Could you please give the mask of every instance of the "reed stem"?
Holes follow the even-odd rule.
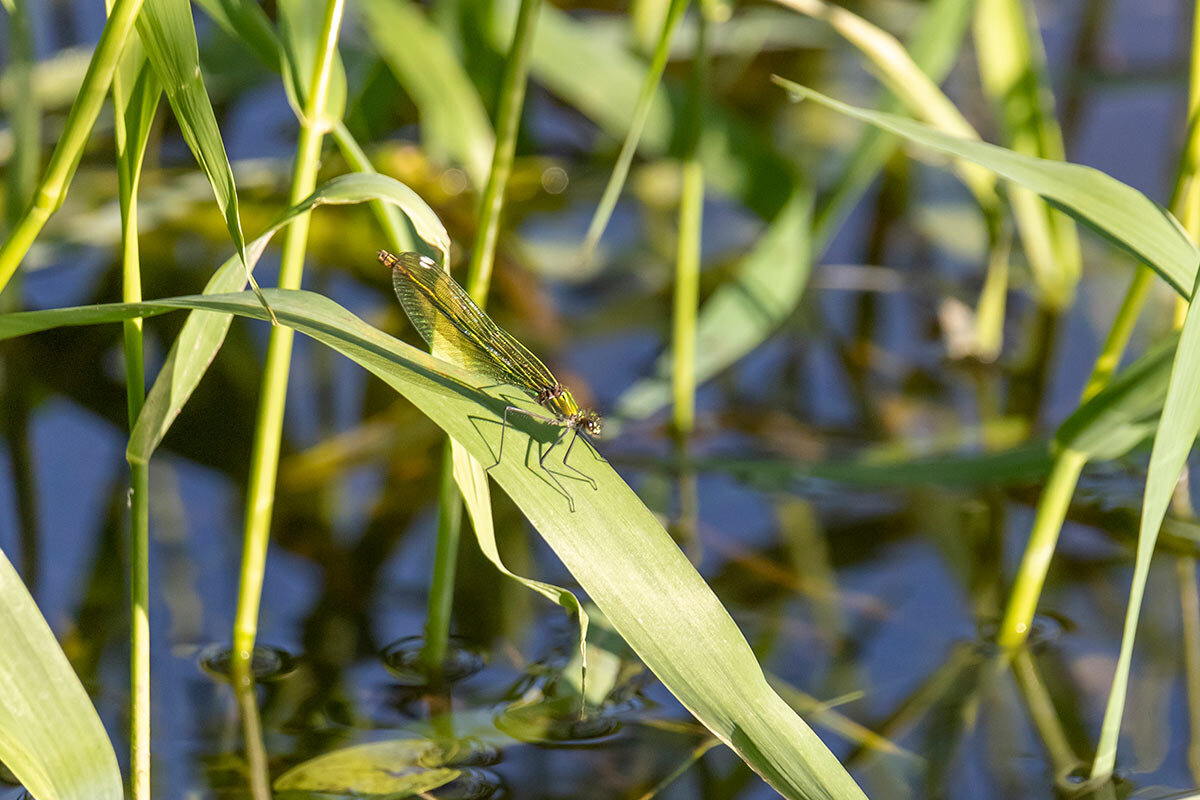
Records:
[[[0,248],[0,291],[5,287],[49,218],[61,205],[92,129],[107,95],[125,43],[141,8],[143,0],[116,0],[102,32],[75,100],[70,110],[61,136],[51,156],[31,204]]]
[[[251,657],[257,633],[258,617],[274,498],[294,330],[284,326],[273,326],[270,332],[252,450],[237,612],[233,634],[234,655],[244,659]],[[328,0],[313,75],[300,126],[289,204],[294,205],[309,195],[315,187],[323,138],[329,123],[325,118],[328,89],[345,0]],[[306,212],[294,220],[285,231],[278,286],[284,289],[299,289],[301,284],[310,218]]]

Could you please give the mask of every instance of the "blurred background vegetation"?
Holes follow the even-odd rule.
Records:
[[[1193,9],[1187,2],[967,0],[526,2],[355,0],[344,2],[112,2],[7,0],[3,20],[3,312],[196,295],[224,263],[225,292],[241,289],[243,249],[260,287],[302,287],[332,299],[376,327],[421,347],[374,252],[404,246],[438,253],[443,225],[453,275],[609,424],[599,450],[661,522],[740,627],[774,690],[806,720],[869,797],[1185,797],[1200,784],[1200,612],[1194,560],[1200,537],[1178,469],[1151,463],[1151,441],[1167,396],[1159,438],[1191,447],[1186,314],[1200,229]],[[95,707],[134,797],[282,797],[751,798],[776,796],[760,762],[740,760],[643,666],[550,546],[531,532],[523,497],[494,493],[494,545],[511,571],[575,590],[590,612],[588,683],[579,685],[577,620],[496,570],[461,515],[442,429],[382,381],[313,340],[238,318],[195,387],[134,445],[142,392],[164,369],[185,318],[171,313],[139,324],[70,327],[19,337],[0,321],[0,547],[18,569],[6,601],[15,610],[24,582]],[[804,89],[923,124],[887,131],[797,97]],[[27,760],[76,782],[56,795],[85,797],[112,769],[103,755],[77,767]],[[1013,154],[1094,166],[1116,182],[960,147],[937,135],[997,143]],[[262,246],[254,240],[320,186],[328,203]],[[328,180],[374,170],[409,187],[373,188],[353,201]],[[116,78],[98,82],[95,66],[122,19],[146,55],[110,43]],[[0,667],[36,680],[50,666],[14,657]],[[276,478],[267,422],[273,401],[280,431]],[[1131,575],[1145,577],[1146,604],[1128,603]],[[184,70],[193,23],[200,72]],[[1143,608],[1137,651],[1125,618]]]

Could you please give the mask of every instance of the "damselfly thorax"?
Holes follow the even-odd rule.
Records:
[[[602,429],[602,418],[596,412],[580,408],[572,394],[531,351],[493,321],[450,276],[430,258],[411,252],[396,255],[380,250],[378,260],[392,270],[394,289],[410,321],[437,355],[501,384],[517,387],[550,413],[545,415],[510,405],[504,410],[498,457],[488,470],[501,463],[509,413],[517,413],[558,426],[563,430],[546,451],[539,455],[539,464],[544,468],[545,459],[570,431],[572,435],[563,458],[564,466],[596,486],[594,480],[566,462],[577,436],[598,436]],[[555,478],[555,482],[573,505],[570,495]]]

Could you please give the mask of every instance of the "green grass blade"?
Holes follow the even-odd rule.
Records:
[[[229,315],[194,312],[188,319],[172,346],[147,399],[145,406],[130,437],[127,456],[132,463],[146,463],[189,398],[223,343],[230,321]],[[340,205],[379,201],[402,210],[428,244],[444,253],[450,247],[448,234],[432,210],[407,186],[389,177],[373,173],[344,175],[326,182],[306,200],[284,212],[277,221],[247,247],[249,264],[252,269],[271,238],[283,227],[300,215],[320,205]],[[218,269],[205,288],[205,294],[219,294],[242,290],[245,284],[245,272],[238,257],[234,256]],[[374,258],[372,253],[364,252],[363,258]]]
[[[4,687],[3,701],[0,705],[0,758],[31,795],[41,800],[122,800],[123,786],[116,758],[102,724],[83,687],[38,608],[7,557],[0,553],[0,636],[6,644],[0,651],[0,682]]]
[[[1000,108],[1006,138],[1014,151],[1054,160],[1064,160],[1065,154],[1061,131],[1054,117],[1053,96],[1046,73],[1045,58],[1035,20],[1029,17],[1034,11],[1021,0],[981,0],[976,8],[974,37],[981,80],[985,91]],[[1081,254],[1076,230],[1072,221],[1027,190],[1019,187],[1010,187],[1010,201],[1031,270],[1043,295],[1053,307],[1063,307],[1070,301],[1081,271]]]
[[[285,68],[283,59],[289,54],[295,56],[295,49],[290,49],[282,53],[280,41],[260,5],[250,0],[198,0],[198,4],[231,36],[243,42],[260,60],[274,71],[282,73]],[[408,224],[394,205],[376,200],[370,200],[371,207],[394,250],[400,252],[414,249],[415,241]],[[362,173],[375,173],[369,158],[341,119],[334,119],[327,113],[331,127],[330,132],[352,171]],[[333,79],[344,81],[344,70],[339,56],[335,56],[335,69],[341,72],[343,77]],[[296,65],[290,62],[286,67],[293,75],[296,71]],[[294,83],[290,81],[284,84],[294,93]]]
[[[497,115],[497,137],[487,181],[480,200],[477,232],[471,254],[466,290],[480,307],[485,307],[493,264],[504,194],[512,169],[524,100],[536,22],[542,6],[541,0],[521,0],[501,84]]]
[[[138,234],[137,196],[145,151],[161,94],[159,83],[148,62],[139,37],[131,35],[112,83],[117,153],[118,186],[121,215],[122,299],[126,302],[138,302],[143,299]],[[149,612],[149,465],[130,463],[129,559],[131,611],[130,785],[134,800],[149,800],[151,792],[150,637]],[[128,320],[123,323],[123,343],[129,428],[133,430],[146,398],[142,320]]]
[[[551,5],[544,5],[537,26],[530,70],[538,82],[592,120],[611,137],[624,138],[633,124],[633,113],[646,70],[645,63],[618,42],[597,34],[587,22],[579,21]],[[790,162],[773,149],[759,129],[712,102],[704,113],[707,138],[700,153],[708,184],[740,200],[748,208],[765,219],[773,219],[791,195],[795,172]],[[686,97],[667,83],[654,97],[638,144],[640,151],[652,155],[664,155],[671,148],[673,133],[681,128],[686,114]],[[508,38],[499,37],[491,42],[498,51],[506,50]]]
[[[482,552],[499,572],[558,605],[578,620],[578,635],[577,644],[585,677],[587,664],[586,641],[589,620],[587,612],[574,594],[565,588],[546,582],[522,576],[511,571],[504,563],[500,555],[494,527],[487,477],[481,464],[462,443],[452,437],[450,446],[453,453],[453,477],[459,488],[471,519],[472,527]]]
[[[146,0],[137,27],[148,57],[167,96],[185,141],[208,179],[236,251],[245,264],[245,242],[240,220],[235,182],[221,136],[200,69],[198,48],[190,3],[186,0]],[[247,266],[246,275],[261,300],[262,296]]]
[[[895,37],[846,9],[817,0],[775,0],[781,4],[826,22],[865,56],[869,65],[885,84],[905,105],[912,114],[927,121],[932,127],[954,136],[977,140],[979,135],[954,104],[912,58]],[[956,164],[956,169],[987,215],[997,214],[996,178],[993,174],[968,161]]]
[[[739,266],[733,279],[719,287],[706,301],[700,311],[696,334],[695,380],[699,384],[710,379],[734,363],[762,342],[795,309],[811,272],[812,251],[808,240],[812,199],[810,189],[798,186],[792,198]],[[671,397],[670,371],[671,355],[667,352],[657,360],[653,376],[639,380],[623,393],[616,405],[616,416],[625,419],[644,419],[665,406]]]
[[[672,323],[671,350],[673,432],[679,435],[690,434],[694,426],[696,379],[696,348],[705,189],[704,168],[697,151],[704,136],[703,111],[706,105],[708,74],[707,57],[708,21],[703,9],[697,14],[696,47],[688,83],[688,114],[681,138],[681,183],[678,213],[676,258],[671,316]]]
[[[813,233],[814,251],[822,252],[848,214],[877,176],[896,146],[897,138],[877,128],[867,128],[826,195],[822,197],[814,213]],[[974,0],[932,0],[905,46],[914,63],[936,84],[940,84],[957,58]],[[883,98],[875,105],[885,111],[897,113],[903,110],[903,103],[890,92],[885,92]]]
[[[1112,772],[1123,713],[1136,631],[1152,556],[1159,531],[1189,453],[1200,430],[1200,403],[1195,402],[1200,393],[1200,310],[1195,302],[1188,309],[1173,362],[1162,413],[1155,436],[1148,467],[1135,562],[1121,644],[1113,686],[1106,709],[1092,771],[1093,777],[1108,777]]]
[[[1093,168],[1024,155],[987,143],[956,138],[909,119],[844,104],[813,90],[782,78],[774,79],[798,99],[809,99],[940,152],[973,161],[1039,194],[1155,270],[1182,296],[1190,297],[1200,254],[1173,216],[1137,190]]]
[[[423,11],[406,0],[364,0],[361,6],[367,32],[380,55],[417,106],[421,120],[423,145],[428,152],[445,155],[462,165],[474,186],[481,187],[485,184],[494,147],[494,137],[488,117],[478,93],[442,32],[430,22]]]
[[[253,0],[196,0],[197,4],[205,10],[209,17],[226,31],[230,36],[246,45],[258,58],[277,72],[281,69],[278,41],[271,23],[261,5]]]
[[[5,83],[11,87],[12,97],[20,98],[20,102],[12,103],[7,110],[7,119],[13,140],[13,152],[6,167],[5,186],[6,193],[5,216],[9,227],[16,222],[33,195],[40,159],[41,105],[33,89],[34,44],[29,11],[30,0],[16,0],[9,9],[8,28],[9,59],[4,74]]]
[[[62,204],[89,135],[106,97],[126,40],[142,7],[143,0],[117,0],[98,42],[57,144],[50,158],[33,200],[0,248],[0,291],[5,287],[48,219]]]
[[[309,0],[283,0],[278,4],[280,33],[279,42],[284,54],[280,62],[284,80],[284,86],[297,118],[303,122],[304,112],[312,86],[314,64],[321,41],[324,6]],[[346,74],[340,57],[335,50],[328,80],[328,87],[324,107],[324,118],[316,123],[328,129],[342,120],[345,112],[347,89]]]
[[[256,637],[274,501],[294,333],[291,328],[274,326],[270,332],[264,361],[251,450],[245,508],[242,559],[233,634],[233,650],[237,659],[247,666],[251,659]],[[308,56],[311,63],[296,63],[292,73],[309,72],[308,80],[296,79],[295,90],[304,95],[289,193],[289,205],[298,205],[315,190],[324,137],[328,127],[328,102],[336,99],[334,68],[345,0],[326,0],[325,4],[308,6],[308,12],[321,14],[320,26],[298,24],[289,28],[286,33],[312,39],[307,44],[288,48],[288,57]],[[298,289],[302,282],[310,219],[308,213],[299,213],[287,228],[282,242],[278,286],[285,289]],[[284,13],[294,18],[304,15],[304,6],[294,5]]]
[[[1056,447],[1085,454],[1088,460],[1108,460],[1118,458],[1145,439],[1154,430],[1155,420],[1163,406],[1178,338],[1172,335],[1158,343],[1115,377],[1100,391],[1085,402],[1061,423],[1054,437]]]
[[[581,483],[573,492],[575,511],[535,464],[524,464],[524,447],[505,448],[505,459],[489,474],[520,508],[620,634],[683,705],[781,793],[790,798],[863,798],[863,793],[820,740],[768,685],[751,649],[730,616],[654,516],[608,464],[576,449],[571,463],[598,482],[596,491]],[[483,381],[373,329],[327,298],[307,292],[268,290],[268,298],[281,324],[291,326],[358,362],[409,399],[479,461],[494,461],[506,400],[471,388]],[[0,339],[64,323],[79,324],[193,308],[265,319],[267,315],[250,294],[195,296],[131,305],[100,306],[0,315]],[[558,431],[518,422],[513,430],[548,442]]]
[[[617,160],[588,228],[583,247],[585,255],[593,252],[603,233],[611,216],[627,176],[643,130],[652,108],[652,104],[670,53],[670,44],[672,35],[688,4],[687,0],[671,0],[662,25],[651,61],[645,72],[627,131]]]

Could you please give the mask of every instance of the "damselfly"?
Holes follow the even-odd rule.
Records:
[[[562,385],[539,359],[515,338],[496,324],[447,273],[429,258],[411,251],[396,255],[380,250],[378,260],[391,269],[394,289],[408,317],[420,335],[438,355],[501,384],[517,387],[551,413],[545,416],[510,404],[504,410],[498,456],[488,470],[501,462],[509,413],[517,413],[563,428],[555,440],[539,457],[539,465],[545,470],[545,459],[570,431],[571,437],[563,458],[563,465],[597,487],[593,479],[566,462],[578,436],[600,436],[603,419],[594,411],[580,408],[569,389]],[[574,507],[569,494],[550,470],[549,474]]]

